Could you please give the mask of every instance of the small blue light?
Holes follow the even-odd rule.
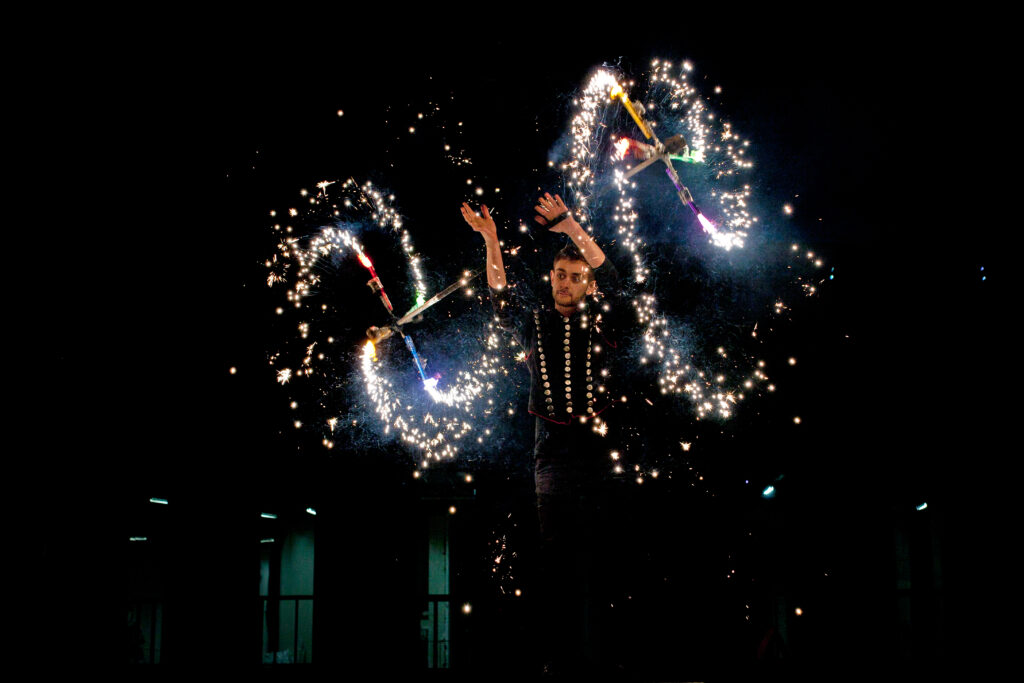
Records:
[[[150,497],[149,502],[157,504],[167,505],[168,501],[166,499],[158,498],[151,498]]]
[[[773,498],[775,495],[775,490],[774,486],[770,485],[764,489],[762,493],[762,497],[766,498]]]
[[[926,509],[928,507],[926,502],[924,502],[917,506],[916,505],[916,510],[918,511],[922,511]]]
[[[985,269],[983,265],[981,268],[980,266],[980,271],[984,271]]]
[[[829,278],[829,280],[834,280],[834,275],[830,275]]]
[[[315,509],[309,507],[305,509],[307,513],[314,516],[317,514]]]
[[[986,280],[987,276],[982,276],[981,280],[984,281]]]
[[[277,519],[277,515],[272,513],[261,513],[261,517],[267,519]]]

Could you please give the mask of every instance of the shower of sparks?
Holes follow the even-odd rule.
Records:
[[[571,148],[566,160],[548,165],[561,170],[581,226],[619,253],[611,256],[635,287],[631,303],[640,329],[639,363],[655,369],[661,397],[690,403],[697,418],[730,418],[746,397],[773,392],[765,361],[705,338],[711,360],[698,361],[693,343],[675,319],[658,307],[649,249],[639,227],[651,232],[637,188],[672,199],[673,210],[663,230],[711,245],[710,253],[746,253],[748,238],[760,227],[752,191],[750,143],[717,115],[691,82],[692,64],[654,60],[648,73],[636,82],[601,68],[575,97],[569,125]],[[416,477],[433,462],[451,459],[471,447],[478,450],[491,434],[491,422],[507,421],[514,404],[498,398],[510,384],[510,370],[527,355],[500,333],[493,320],[458,347],[457,370],[431,376],[413,349],[418,346],[396,334],[325,354],[336,342],[317,321],[328,309],[319,299],[326,262],[367,268],[376,279],[372,260],[349,227],[381,230],[395,238],[408,265],[407,282],[383,282],[392,294],[396,318],[420,305],[429,297],[421,257],[393,204],[395,196],[350,179],[319,182],[317,193],[300,192],[309,209],[269,212],[274,221],[286,213],[293,225],[274,223],[278,251],[267,263],[267,286],[284,291],[284,302],[275,302],[276,315],[291,316],[289,354],[279,351],[269,358],[283,392],[302,382],[331,383],[329,364],[348,351],[355,357],[365,404],[374,414],[379,433],[401,440],[417,459]],[[590,427],[612,451],[608,468],[639,483],[672,476],[669,469],[630,464],[618,424],[594,417]],[[669,179],[651,169],[624,177],[650,145],[676,134],[684,135],[688,151],[675,150]],[[329,414],[322,420],[293,421],[297,429],[322,429],[324,447],[332,448],[339,433],[357,426],[342,406],[320,399]],[[812,276],[794,274],[804,296],[815,295],[822,280],[823,259],[795,243],[789,256]],[[445,158],[457,166],[471,163],[465,152],[444,144]],[[487,181],[468,176],[462,189],[480,197]],[[793,304],[780,295],[773,299],[775,316],[788,315]],[[319,209],[316,233],[300,239],[299,220],[308,234],[313,209]],[[684,184],[702,188],[687,204]],[[760,342],[757,324],[743,331]],[[507,566],[508,553],[498,553],[496,565]],[[677,441],[684,454],[691,450],[691,441]],[[513,257],[522,245],[509,245],[504,252]],[[697,175],[706,182],[698,184],[690,180]],[[689,208],[680,207],[676,193]],[[465,297],[477,296],[467,287]]]
[[[483,338],[482,350],[476,358],[466,359],[466,367],[446,377],[426,377],[417,354],[407,363],[397,363],[397,371],[406,370],[420,377],[424,396],[409,396],[400,388],[409,384],[390,375],[396,368],[382,369],[374,342],[363,341],[359,365],[366,397],[378,418],[384,434],[394,433],[416,453],[419,467],[428,467],[431,462],[455,457],[463,442],[472,439],[481,444],[492,431],[477,424],[499,410],[492,397],[498,376],[506,377],[509,371],[501,365],[498,330],[492,323]],[[277,381],[283,385],[299,377],[316,381],[325,374],[314,371],[318,363],[329,362],[318,348],[335,342],[309,321],[328,308],[313,301],[323,283],[320,265],[335,256],[351,256],[353,265],[365,267],[376,278],[372,260],[353,233],[339,224],[322,227],[307,239],[295,238],[287,228],[274,256],[264,264],[272,271],[266,280],[269,287],[284,286],[288,308],[301,318],[294,327],[303,352],[297,364],[276,370]],[[330,203],[334,216],[340,216],[343,206],[347,222],[355,212],[358,224],[386,229],[398,237],[415,293],[409,309],[422,304],[427,295],[420,255],[415,251],[410,235],[392,204],[393,196],[382,193],[369,183],[359,186],[351,179],[344,182],[331,200],[322,192],[317,201]],[[333,448],[332,437],[343,424],[338,416],[329,416],[322,424],[325,434],[324,447]],[[406,352],[397,334],[392,340],[378,342],[393,345],[392,353]],[[280,351],[269,358],[274,367],[286,363]],[[333,183],[325,182],[318,185],[322,190]],[[295,428],[302,428],[303,422],[295,420]],[[274,225],[275,232],[282,232],[282,226]]]
[[[724,251],[742,248],[751,230],[757,226],[759,219],[752,211],[752,189],[747,179],[754,165],[749,156],[750,142],[739,135],[730,123],[717,116],[689,79],[694,67],[688,62],[675,69],[670,61],[654,59],[645,84],[620,83],[620,78],[607,69],[598,69],[573,101],[574,108],[570,126],[571,146],[569,156],[559,167],[573,196],[581,225],[594,234],[595,193],[612,185],[617,194],[616,204],[609,212],[614,233],[604,241],[615,241],[631,265],[631,280],[643,287],[652,276],[645,257],[645,243],[638,231],[640,215],[636,190],[641,182],[667,185],[666,194],[673,190],[664,177],[651,171],[623,177],[632,160],[629,150],[638,131],[653,141],[663,127],[662,137],[682,133],[690,149],[686,161],[705,164],[713,188],[708,197],[695,197],[696,202],[713,200],[712,219],[699,212],[692,200],[688,205],[712,244]],[[699,419],[708,416],[731,418],[738,403],[766,383],[765,362],[751,358],[746,370],[734,359],[728,374],[696,366],[675,341],[680,337],[667,316],[658,312],[654,293],[642,291],[631,301],[643,330],[640,364],[656,364],[660,371],[658,382],[662,396],[683,395],[690,399]],[[683,229],[693,223],[690,211],[680,211],[673,222]],[[816,293],[814,282],[801,282],[804,295]],[[669,176],[682,199],[686,194],[669,171]],[[809,253],[806,258],[818,269],[823,264]],[[780,300],[775,307],[777,315],[787,308]],[[619,115],[623,106],[628,112],[628,119]]]

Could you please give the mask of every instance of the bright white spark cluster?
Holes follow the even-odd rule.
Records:
[[[390,345],[391,362],[385,371],[372,342],[363,340],[359,365],[366,394],[386,434],[394,433],[416,453],[421,468],[429,466],[430,462],[455,457],[463,440],[474,437],[481,444],[492,430],[477,426],[481,419],[506,408],[494,402],[496,375],[508,376],[508,369],[500,366],[498,331],[492,327],[482,341],[483,351],[462,370],[449,377],[431,377],[419,383],[418,372],[399,334],[379,343]],[[267,279],[268,287],[280,283],[286,287],[285,298],[303,319],[296,324],[293,342],[303,350],[296,368],[278,366],[289,363],[279,351],[270,357],[270,365],[277,367],[276,379],[282,386],[297,378],[317,377],[317,362],[331,363],[334,359],[317,350],[337,342],[310,319],[327,314],[327,304],[310,305],[323,283],[324,263],[334,256],[352,255],[351,267],[362,269],[369,261],[363,247],[350,230],[334,226],[323,227],[305,240],[292,235],[294,228],[277,224],[273,229],[284,234],[273,257],[265,263],[270,272]],[[409,303],[408,310],[422,303],[427,294],[419,256],[393,205],[394,195],[386,195],[368,183],[359,186],[350,178],[328,197],[329,181],[317,185],[321,192],[311,201],[337,218],[343,215],[348,222],[355,212],[359,225],[389,229],[399,238],[417,300]],[[324,447],[333,448],[333,434],[347,423],[332,415],[325,420]],[[395,283],[384,283],[385,290],[397,298],[404,289]],[[404,371],[418,380],[413,382],[388,375]],[[412,396],[401,388],[421,384]],[[396,313],[404,309],[401,301],[395,299]],[[406,330],[415,338],[415,325]],[[288,215],[299,216],[299,210],[291,210]],[[277,313],[283,315],[286,307],[278,307]],[[303,424],[296,419],[296,429]]]
[[[645,244],[637,229],[640,217],[636,191],[639,183],[657,183],[669,197],[676,194],[661,162],[626,180],[624,173],[632,161],[627,153],[631,139],[645,143],[644,135],[625,110],[625,104],[609,96],[613,88],[621,87],[633,103],[639,103],[654,134],[663,140],[676,133],[683,134],[700,171],[716,183],[708,196],[694,196],[695,203],[710,212],[710,220],[702,215],[696,218],[714,246],[727,250],[741,247],[759,219],[751,210],[751,186],[737,179],[754,167],[748,156],[750,143],[739,136],[728,122],[718,118],[688,79],[693,67],[688,61],[675,69],[670,61],[654,59],[644,87],[631,80],[625,83],[604,68],[597,71],[574,101],[575,112],[571,122],[571,157],[560,165],[587,230],[594,232],[594,220],[610,218],[616,243],[629,259],[635,283],[646,284],[651,274],[645,259]],[[744,359],[726,364],[734,369],[729,375],[694,366],[673,341],[669,320],[657,311],[655,296],[649,292],[635,296],[632,305],[643,328],[640,364],[658,363],[660,394],[686,396],[692,403],[699,419],[707,416],[732,417],[736,404],[767,381],[764,360]],[[599,183],[604,187],[610,180],[619,194],[610,216],[588,216],[588,201]],[[693,230],[695,216],[688,206],[678,202],[673,230]],[[675,166],[685,185],[690,164],[676,161]],[[724,363],[729,355],[722,347],[717,353]],[[805,294],[814,294],[813,285],[804,285]]]

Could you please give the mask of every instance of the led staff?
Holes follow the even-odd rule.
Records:
[[[382,327],[372,326],[367,330],[367,336],[375,351],[377,344],[396,333],[403,337],[406,346],[412,355],[414,363],[426,389],[433,395],[436,390],[437,379],[428,377],[425,371],[426,362],[419,355],[412,337],[403,331],[402,326],[408,323],[417,321],[422,313],[482,273],[484,269],[479,269],[466,275],[425,302],[415,307],[400,318],[396,318],[392,305],[385,292],[382,284],[369,258],[361,250],[358,255],[360,261],[370,272],[371,280],[366,283],[374,293],[378,294],[393,322]]]
[[[616,84],[609,90],[611,99],[619,99],[647,139],[653,140],[653,144],[646,144],[641,142],[629,140],[646,160],[626,172],[624,178],[629,178],[658,161],[664,162],[666,166],[666,173],[673,184],[682,203],[690,208],[705,231],[713,234],[717,229],[700,211],[687,187],[682,183],[672,163],[673,159],[695,163],[702,160],[701,152],[691,152],[684,137],[680,135],[673,136],[662,143],[654,133],[651,125],[643,118],[644,110],[640,103],[633,103],[620,85]]]
[[[424,363],[418,353],[411,337],[402,332],[395,315],[393,307],[387,295],[371,261],[360,249],[357,255],[361,263],[369,270],[371,277],[367,284],[371,291],[377,294],[388,312],[393,322],[391,326],[385,327],[386,334],[381,332],[380,328],[372,327],[366,332],[374,348],[374,357],[377,342],[391,335],[393,329],[403,335],[406,345],[410,351],[415,365],[425,386],[428,381],[424,368]]]

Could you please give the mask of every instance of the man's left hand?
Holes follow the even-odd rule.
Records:
[[[556,194],[553,198],[550,193],[545,193],[539,200],[535,209],[538,215],[533,218],[541,225],[546,226],[564,214],[568,214],[568,209],[561,197]],[[568,234],[570,227],[577,224],[570,214],[550,228],[550,232]]]

